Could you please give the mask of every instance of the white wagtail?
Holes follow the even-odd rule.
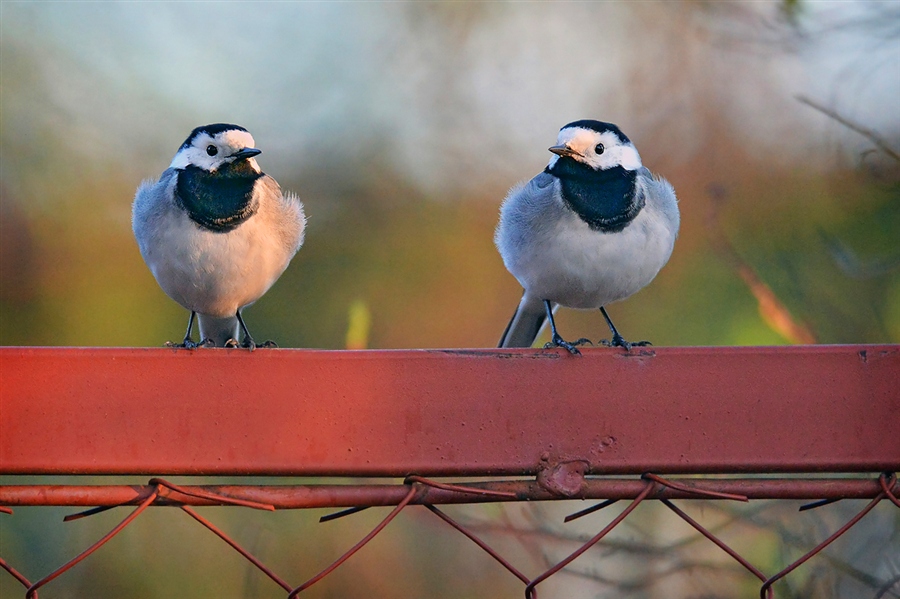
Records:
[[[199,316],[201,345],[236,346],[240,327],[244,335],[243,346],[251,348],[256,346],[242,318],[241,310],[261,297],[281,275],[302,244],[306,220],[302,204],[294,194],[284,194],[276,181],[262,172],[254,157],[261,153],[249,132],[242,127],[230,124],[211,124],[194,129],[178,150],[172,162],[157,181],[144,181],[137,190],[133,206],[133,228],[142,256],[165,293],[191,312],[183,346],[193,348],[197,346],[191,339],[194,316]]]
[[[580,353],[574,346],[586,340],[569,343],[558,334],[552,314],[559,305],[580,309],[600,309],[612,333],[612,340],[603,344],[628,348],[648,342],[630,343],[619,334],[603,306],[627,298],[651,282],[670,257],[681,221],[673,186],[644,168],[634,144],[614,124],[582,119],[565,125],[559,132],[557,144],[548,150],[554,154],[545,170],[526,183],[512,188],[503,204],[494,240],[506,267],[524,287],[523,296],[500,341],[500,347],[530,347],[547,319],[552,330],[552,345],[564,347],[573,354]]]

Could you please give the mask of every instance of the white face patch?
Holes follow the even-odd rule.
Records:
[[[223,164],[232,160],[233,154],[246,148],[255,148],[255,142],[249,132],[232,129],[217,134],[213,136],[203,133],[195,137],[190,146],[179,150],[174,157],[170,167],[183,169],[190,165],[212,172],[216,170]],[[262,172],[255,159],[251,157],[246,160],[256,172]],[[215,155],[210,155],[209,146],[215,147]]]
[[[640,168],[642,164],[639,154],[632,143],[624,143],[611,131],[600,133],[593,130],[579,127],[570,127],[560,131],[556,145],[563,145],[580,154],[571,156],[574,160],[584,163],[596,170],[604,170],[620,166],[626,170],[632,171]],[[554,155],[549,162],[550,169],[555,165],[560,156]],[[603,145],[603,152],[598,154],[596,150],[598,143]]]

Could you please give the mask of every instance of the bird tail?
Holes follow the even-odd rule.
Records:
[[[504,332],[499,343],[498,347],[502,348],[523,347],[531,347],[546,322],[546,310],[542,300],[535,299],[525,293]]]
[[[200,337],[201,341],[210,340],[214,343],[216,347],[223,347],[231,338],[239,342],[239,323],[237,317],[233,316],[221,318],[202,314],[198,314]]]

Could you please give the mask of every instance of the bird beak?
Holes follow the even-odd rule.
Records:
[[[582,154],[572,149],[566,145],[561,145],[557,146],[553,146],[549,148],[549,151],[560,156],[566,157],[571,157],[575,156],[582,157],[584,156]]]
[[[235,153],[231,156],[236,159],[245,159],[253,157],[258,155],[262,153],[262,151],[258,149],[254,148],[245,148]]]

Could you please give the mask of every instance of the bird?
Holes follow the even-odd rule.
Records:
[[[176,346],[193,349],[199,346],[236,347],[239,333],[243,334],[242,346],[251,349],[257,347],[242,317],[242,310],[260,298],[279,278],[303,243],[307,220],[302,203],[295,194],[283,192],[276,180],[263,172],[255,159],[261,153],[248,130],[235,124],[215,123],[193,129],[159,178],[143,181],[137,189],[132,208],[132,228],[142,256],[159,285],[168,296],[191,312],[183,343]],[[200,343],[191,341],[195,315],[199,321]]]
[[[568,123],[560,129],[556,144],[548,149],[553,154],[546,168],[528,182],[514,186],[503,201],[494,241],[506,268],[523,285],[523,295],[500,340],[499,347],[530,347],[548,320],[553,337],[547,347],[561,347],[578,356],[577,346],[589,340],[567,341],[557,332],[554,315],[559,306],[577,309],[599,309],[613,336],[602,344],[630,351],[634,345],[649,345],[649,342],[629,342],[617,331],[604,306],[625,299],[649,284],[670,258],[679,229],[680,215],[673,185],[645,168],[632,141],[615,124],[586,119]]]

